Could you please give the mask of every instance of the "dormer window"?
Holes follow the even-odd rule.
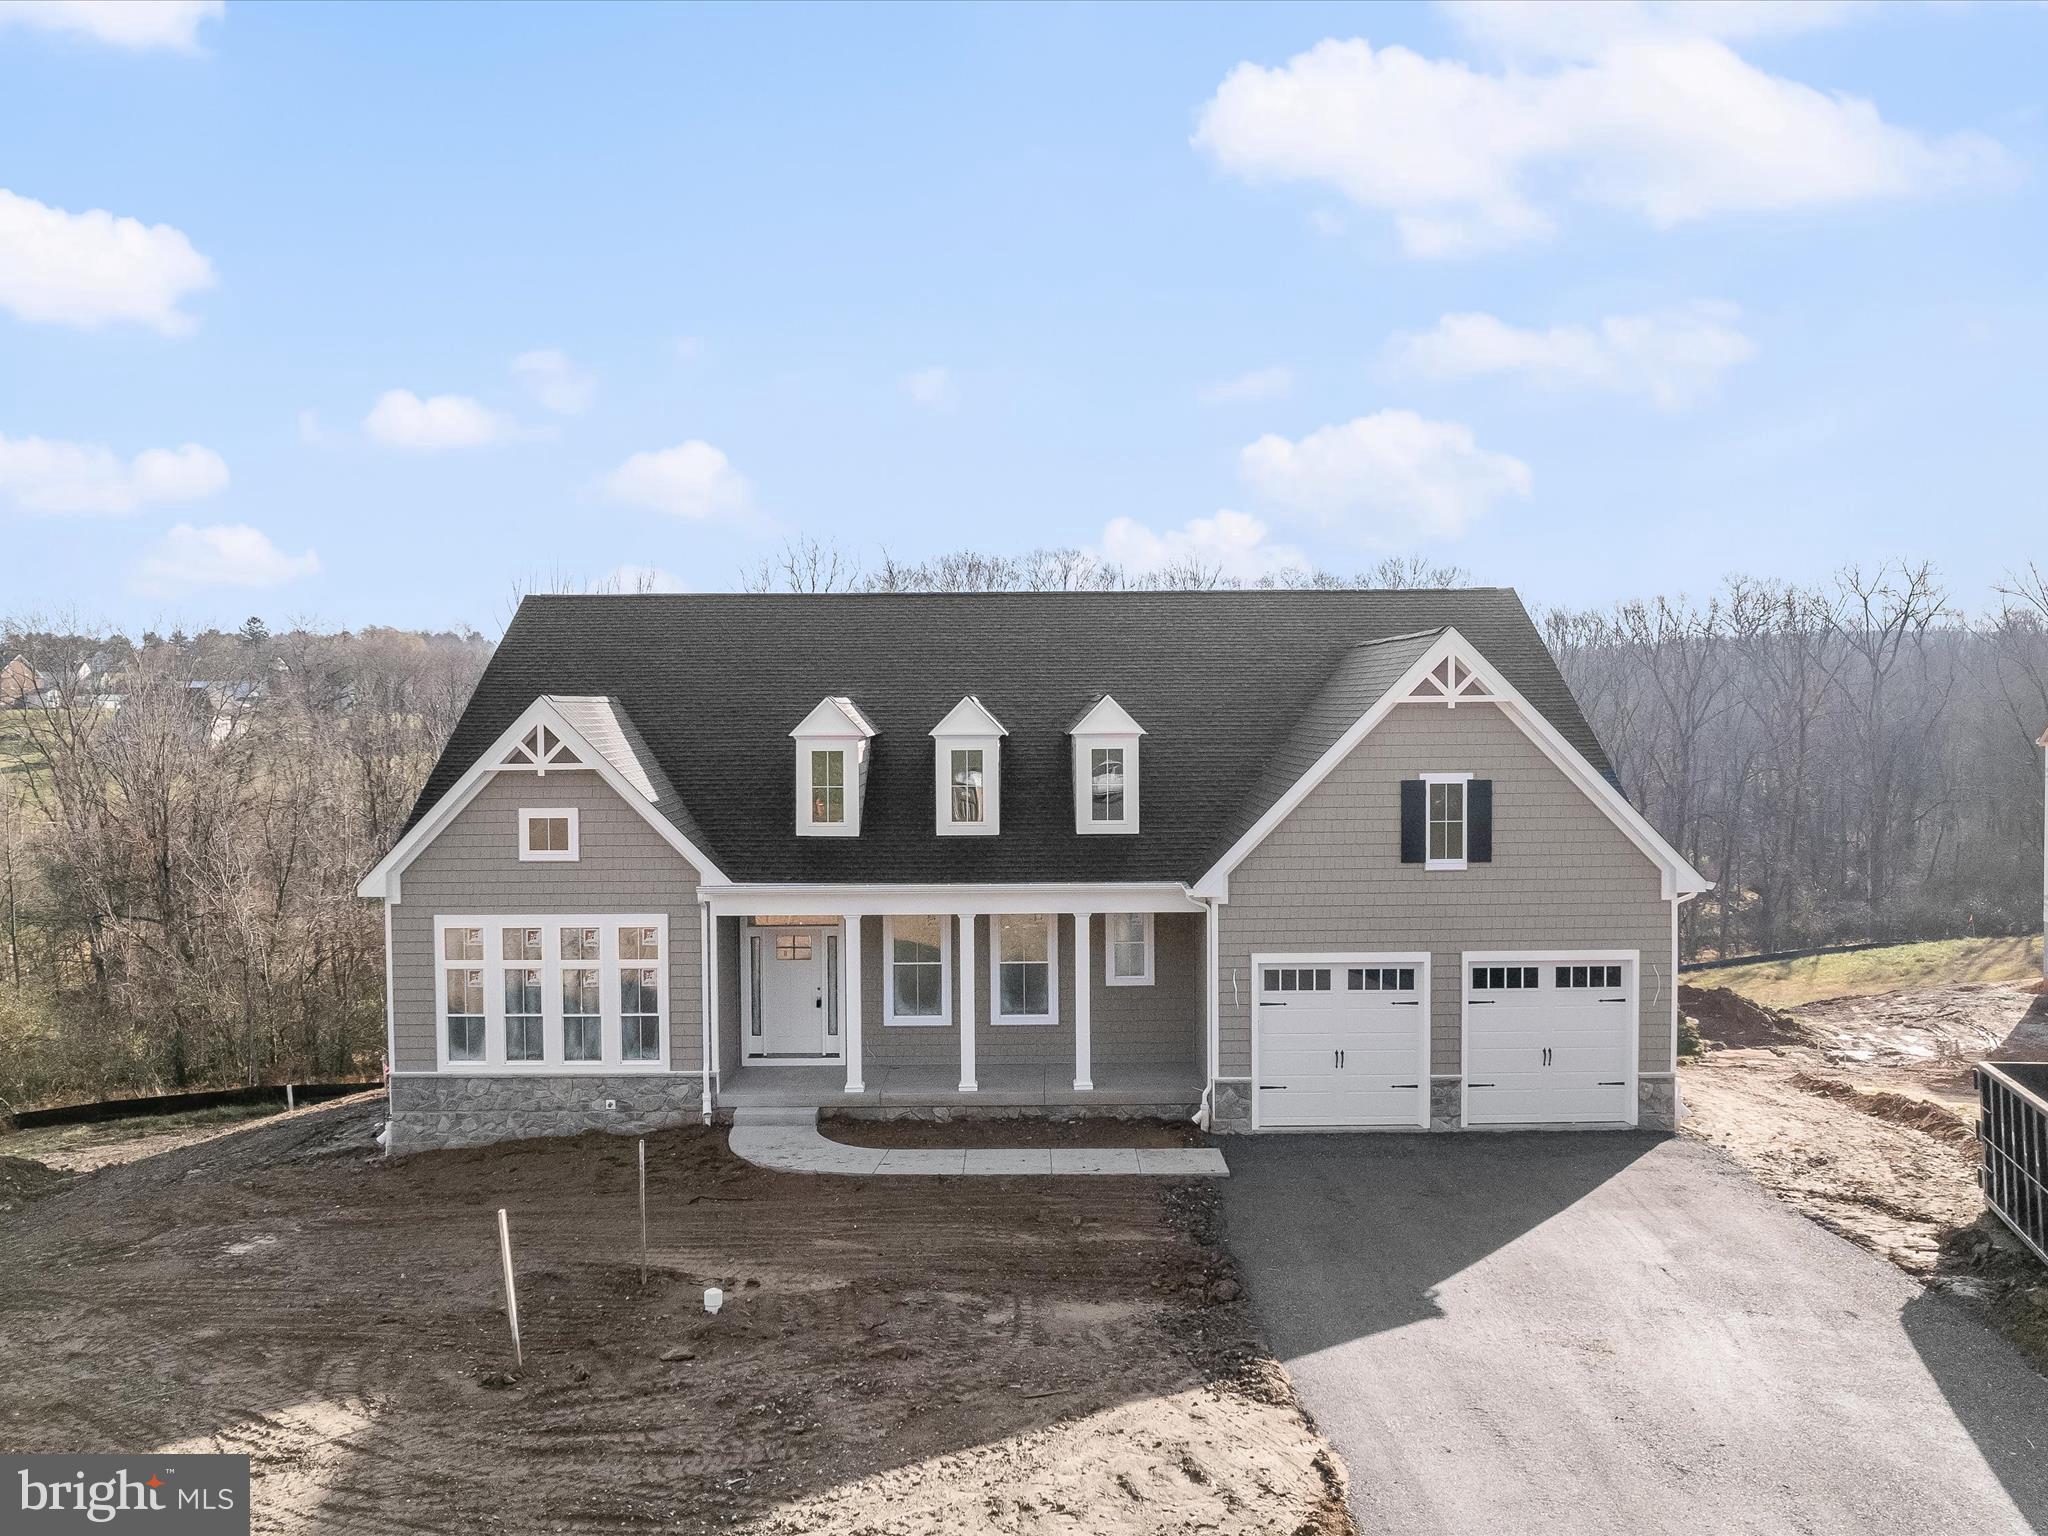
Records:
[[[1001,740],[1008,732],[976,695],[967,695],[930,732],[934,742],[936,832],[941,836],[995,835],[999,832]]]
[[[824,698],[790,734],[796,743],[795,830],[799,836],[858,836],[871,739],[877,732],[861,711],[847,697]]]
[[[1076,832],[1085,835],[1135,834],[1139,831],[1140,739],[1147,733],[1111,695],[1097,697],[1069,730],[1073,752]]]

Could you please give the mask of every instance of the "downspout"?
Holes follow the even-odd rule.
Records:
[[[1205,910],[1205,1032],[1207,1040],[1204,1089],[1194,1121],[1205,1132],[1213,1130],[1215,1113],[1214,1092],[1217,1075],[1219,1040],[1219,992],[1220,980],[1217,970],[1219,950],[1219,909],[1215,898],[1202,898]]]
[[[713,1119],[711,1080],[713,1021],[712,1017],[713,997],[712,968],[714,961],[715,924],[711,916],[709,899],[700,886],[698,896],[700,907],[700,1017],[702,1028],[700,1063],[701,1111],[702,1123],[709,1127]]]

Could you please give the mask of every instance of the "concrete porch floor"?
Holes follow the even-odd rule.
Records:
[[[960,1092],[957,1066],[872,1066],[866,1071],[863,1093],[846,1093],[844,1067],[833,1064],[816,1066],[748,1066],[723,1074],[716,1090],[716,1104],[721,1108],[1008,1109],[1110,1110],[1143,1107],[1165,1114],[1192,1114],[1201,1099],[1202,1082],[1193,1068],[1097,1066],[1092,1090],[1078,1092],[1073,1086],[1071,1065],[989,1065],[979,1068],[977,1092]]]

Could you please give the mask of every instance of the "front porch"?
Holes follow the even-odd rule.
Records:
[[[1075,1089],[1071,1068],[1047,1064],[991,1065],[981,1068],[975,1090],[960,1090],[957,1068],[926,1065],[877,1066],[868,1070],[861,1091],[848,1092],[844,1069],[837,1064],[814,1066],[747,1066],[721,1076],[715,1094],[715,1108],[816,1108],[862,1112],[971,1112],[1191,1116],[1198,1108],[1203,1086],[1199,1068],[1188,1066],[1104,1066],[1096,1068],[1091,1089]]]

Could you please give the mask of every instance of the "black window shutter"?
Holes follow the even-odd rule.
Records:
[[[1426,837],[1426,783],[1419,779],[1403,779],[1400,784],[1400,856],[1403,863],[1425,863]]]
[[[1493,785],[1491,780],[1473,779],[1467,785],[1467,862],[1492,862],[1493,844]]]

